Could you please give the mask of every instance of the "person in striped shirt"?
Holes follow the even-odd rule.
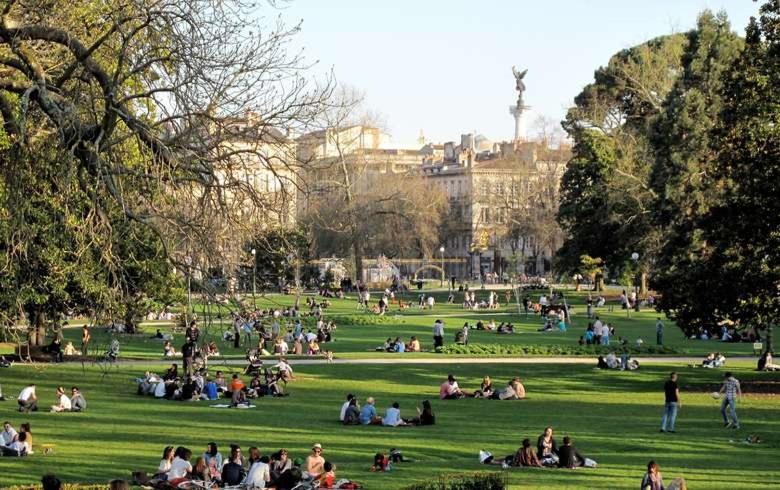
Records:
[[[724,395],[721,405],[721,413],[724,423],[724,427],[730,427],[738,430],[740,427],[736,412],[736,404],[737,400],[741,395],[741,390],[739,381],[735,378],[731,372],[726,372],[724,376],[724,382],[719,392]],[[726,411],[727,407],[729,408],[730,422]]]

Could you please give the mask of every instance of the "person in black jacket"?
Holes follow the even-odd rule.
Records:
[[[567,435],[563,440],[563,446],[558,450],[559,459],[558,466],[561,468],[568,468],[572,469],[577,467],[584,466],[585,458],[577,452],[576,448],[572,444],[571,438]]]
[[[223,485],[240,485],[246,476],[246,473],[241,463],[242,460],[240,452],[240,447],[236,445],[231,445],[231,452],[229,460],[222,468],[221,476]]]

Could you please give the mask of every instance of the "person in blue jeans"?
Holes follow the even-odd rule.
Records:
[[[678,410],[680,407],[679,387],[677,381],[677,372],[671,372],[669,378],[664,385],[665,401],[664,411],[661,422],[661,427],[660,432],[666,432],[675,433],[675,424]]]
[[[721,405],[721,413],[724,423],[724,427],[730,427],[738,430],[740,427],[736,412],[736,404],[737,400],[741,395],[741,389],[739,381],[733,376],[731,372],[726,372],[724,376],[724,383],[719,392],[724,395]],[[730,422],[726,411],[727,407],[729,408]]]

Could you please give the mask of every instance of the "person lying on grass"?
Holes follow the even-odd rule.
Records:
[[[526,395],[525,389],[518,376],[511,379],[505,388],[494,391],[490,397],[491,399],[506,400],[515,400],[524,399]]]
[[[522,447],[518,448],[515,454],[511,454],[501,459],[493,459],[489,460],[489,464],[496,465],[500,465],[505,468],[512,466],[517,467],[543,467],[534,450],[531,446],[530,439],[527,438],[522,441]]]

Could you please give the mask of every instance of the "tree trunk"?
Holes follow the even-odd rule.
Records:
[[[646,297],[648,292],[648,277],[647,273],[643,271],[641,274],[640,279],[640,289],[639,291],[640,297]]]
[[[596,274],[595,279],[595,289],[597,292],[601,292],[605,290],[604,278],[603,274]]]
[[[773,326],[770,322],[766,330],[766,343],[765,352],[768,352],[773,351]]]
[[[46,336],[45,313],[39,310],[34,312],[32,319],[34,324],[30,326],[29,340],[31,346],[40,346],[44,345]]]
[[[357,240],[353,240],[353,251],[355,263],[355,282],[362,282],[363,273],[362,256],[362,249],[360,245]]]

